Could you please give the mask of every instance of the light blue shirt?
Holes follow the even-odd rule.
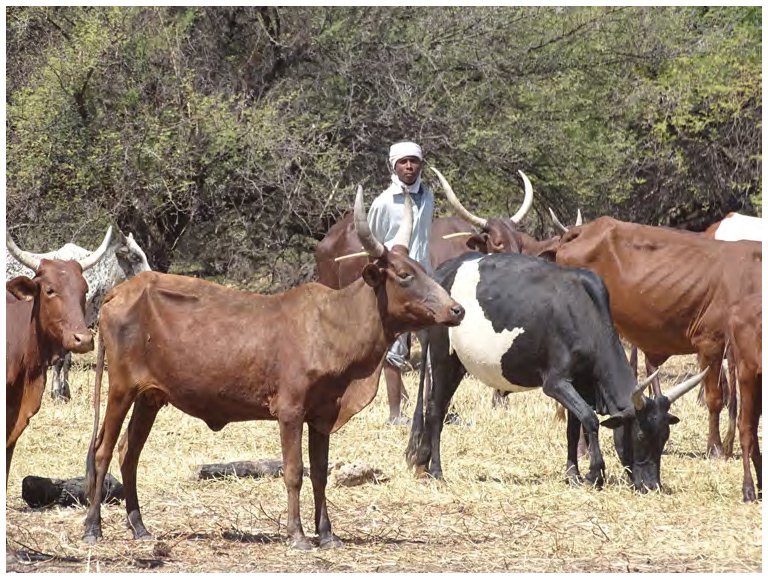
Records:
[[[376,238],[383,242],[387,248],[391,249],[402,220],[404,205],[404,195],[401,188],[393,183],[372,202],[367,218],[372,232]],[[429,257],[429,238],[432,221],[434,205],[434,196],[432,191],[422,182],[418,193],[411,194],[413,205],[413,229],[410,242],[409,256],[422,265],[429,275],[433,273]]]

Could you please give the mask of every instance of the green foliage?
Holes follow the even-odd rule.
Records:
[[[270,290],[286,287],[311,277],[313,245],[351,204],[353,185],[363,183],[369,199],[387,184],[386,151],[391,142],[406,138],[419,141],[471,210],[484,215],[514,212],[521,198],[520,168],[531,178],[537,200],[526,227],[539,236],[550,231],[547,206],[568,217],[580,207],[588,219],[603,214],[640,222],[702,228],[731,210],[758,213],[761,202],[761,7],[580,7],[558,8],[518,7],[337,7],[293,8],[241,7],[8,7],[7,12],[7,216],[21,242],[43,248],[74,240],[82,244],[98,241],[108,220],[135,234],[158,270],[185,264],[207,275],[225,275],[234,281],[265,280]],[[41,228],[38,223],[57,223],[58,228]]]

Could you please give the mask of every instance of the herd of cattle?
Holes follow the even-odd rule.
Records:
[[[726,354],[738,380],[740,438],[744,469],[743,500],[754,501],[761,497],[761,454],[758,442],[762,380],[761,351],[761,219],[733,214],[701,234],[623,222],[606,216],[566,228],[552,215],[562,235],[538,241],[517,228],[534,201],[530,181],[522,174],[526,200],[512,218],[478,218],[463,207],[444,176],[434,170],[457,217],[436,218],[429,243],[434,278],[409,257],[411,199],[405,192],[406,215],[392,249],[387,249],[369,230],[360,186],[352,212],[333,226],[316,250],[318,283],[308,283],[273,296],[238,291],[199,279],[150,271],[146,256],[132,237],[110,231],[94,253],[69,244],[57,251],[39,255],[19,249],[7,233],[6,335],[7,421],[6,485],[15,443],[41,405],[48,366],[53,366],[56,392],[67,396],[66,356],[95,349],[91,326],[98,320],[99,335],[94,396],[94,429],[87,455],[88,506],[84,539],[94,543],[101,535],[101,492],[116,444],[119,448],[128,522],[135,538],[147,537],[137,496],[137,463],[159,409],[167,403],[202,420],[215,432],[234,421],[276,420],[279,424],[288,507],[287,534],[295,548],[311,548],[300,521],[299,500],[303,470],[301,443],[304,424],[308,425],[310,473],[315,509],[315,528],[321,548],[341,544],[331,530],[326,501],[329,436],[374,400],[386,350],[400,333],[417,331],[422,347],[419,389],[405,460],[417,470],[441,478],[440,437],[449,402],[466,372],[503,395],[540,388],[567,409],[566,479],[573,484],[603,485],[605,466],[598,439],[599,424],[612,429],[616,451],[634,487],[642,492],[661,487],[661,455],[677,417],[669,412],[674,401],[703,381],[709,416],[708,455],[729,456],[733,438],[720,439],[719,417],[725,401],[721,367]],[[649,365],[661,365],[669,356],[696,353],[702,371],[662,394],[657,384],[651,397],[643,392],[653,376],[639,383],[618,336],[645,352]],[[582,479],[577,462],[577,444],[582,430],[588,443],[589,471]],[[109,385],[104,419],[100,426],[101,381],[108,360]],[[131,406],[133,410],[126,432],[118,437]],[[749,461],[756,468],[756,490]]]

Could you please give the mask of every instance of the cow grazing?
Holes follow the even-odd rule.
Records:
[[[145,272],[113,289],[104,301],[99,322],[100,336],[96,368],[94,433],[86,460],[89,502],[84,540],[94,543],[101,535],[100,492],[125,415],[133,404],[132,418],[120,443],[120,464],[125,490],[128,522],[135,538],[148,537],[137,500],[137,462],[158,410],[166,403],[202,420],[216,432],[232,421],[275,420],[279,423],[288,506],[287,533],[294,548],[310,548],[300,520],[299,501],[303,470],[301,442],[304,422],[309,425],[309,457],[315,509],[315,527],[321,547],[332,547],[341,543],[331,530],[326,501],[329,436],[370,403],[376,394],[385,351],[399,334],[434,324],[458,325],[464,310],[407,254],[411,229],[410,196],[406,196],[406,212],[393,248],[389,250],[371,234],[363,207],[362,188],[358,188],[355,204],[355,222],[361,244],[371,257],[358,280],[338,291],[313,282],[270,296],[238,291],[195,278]],[[106,354],[109,362],[109,394],[104,421],[97,435],[100,389]]]
[[[737,373],[741,405],[739,416],[739,431],[744,471],[743,484],[743,501],[748,502],[755,501],[761,494],[762,483],[761,452],[759,447],[758,428],[762,407],[762,295],[757,293],[745,298],[731,308],[728,323],[727,335],[731,345]],[[756,471],[758,494],[756,494],[750,467],[750,458]]]
[[[719,418],[723,405],[722,390],[719,385],[729,307],[747,295],[761,291],[761,244],[749,241],[723,242],[682,231],[623,222],[609,217],[601,217],[591,222],[571,229],[562,236],[556,255],[557,264],[589,269],[601,276],[609,291],[611,312],[619,333],[644,352],[655,367],[672,355],[697,353],[701,368],[711,368],[704,382],[706,403],[709,410],[708,456],[724,456],[719,429]]]
[[[82,273],[95,266],[104,255],[104,249],[78,261],[68,260],[38,259],[32,254],[19,249],[6,232],[6,245],[14,258],[35,272],[34,277],[18,276],[6,282],[6,485],[16,442],[40,407],[45,384],[47,366],[63,351],[83,353],[93,349],[93,337],[85,322],[85,298],[88,287]]]
[[[714,239],[725,241],[732,241],[749,240],[762,242],[764,226],[762,218],[744,215],[737,213],[731,212],[723,219],[709,226],[703,233],[703,235]]]
[[[35,259],[81,260],[86,259],[93,253],[100,253],[104,256],[92,267],[85,272],[84,276],[88,285],[88,292],[86,296],[86,325],[95,326],[101,304],[107,291],[116,285],[142,271],[150,271],[146,255],[134,239],[132,233],[126,237],[118,228],[114,235],[107,234],[98,249],[94,252],[69,242],[57,250],[45,253],[28,253]],[[51,397],[68,401],[71,397],[68,376],[71,361],[71,355],[67,353],[52,363],[52,376]],[[6,249],[6,281],[21,275],[33,278],[34,272],[16,259]]]
[[[611,415],[602,424],[613,429],[617,451],[637,490],[660,488],[660,457],[669,435],[669,426],[679,420],[668,412],[673,401],[695,386],[700,376],[683,383],[668,394],[654,399],[645,397],[630,368],[611,319],[606,288],[598,276],[586,270],[562,267],[533,257],[516,254],[469,254],[447,261],[437,270],[436,280],[467,309],[464,321],[456,328],[429,327],[426,354],[431,360],[433,386],[426,404],[420,391],[406,455],[409,464],[438,478],[442,477],[440,438],[443,416],[459,383],[467,372],[494,389],[523,393],[539,387],[568,410],[567,436],[568,446],[566,477],[573,484],[582,482],[576,458],[580,425],[586,432],[591,463],[585,480],[599,486],[604,481],[604,462],[598,441],[598,419],[595,412]],[[422,363],[422,380],[426,363]]]

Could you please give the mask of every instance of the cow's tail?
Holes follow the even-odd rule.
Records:
[[[95,488],[96,471],[95,464],[95,449],[100,419],[100,398],[102,381],[105,362],[105,341],[101,331],[98,340],[94,390],[93,402],[94,410],[94,419],[92,436],[90,442],[86,462],[86,496],[90,498]]]

